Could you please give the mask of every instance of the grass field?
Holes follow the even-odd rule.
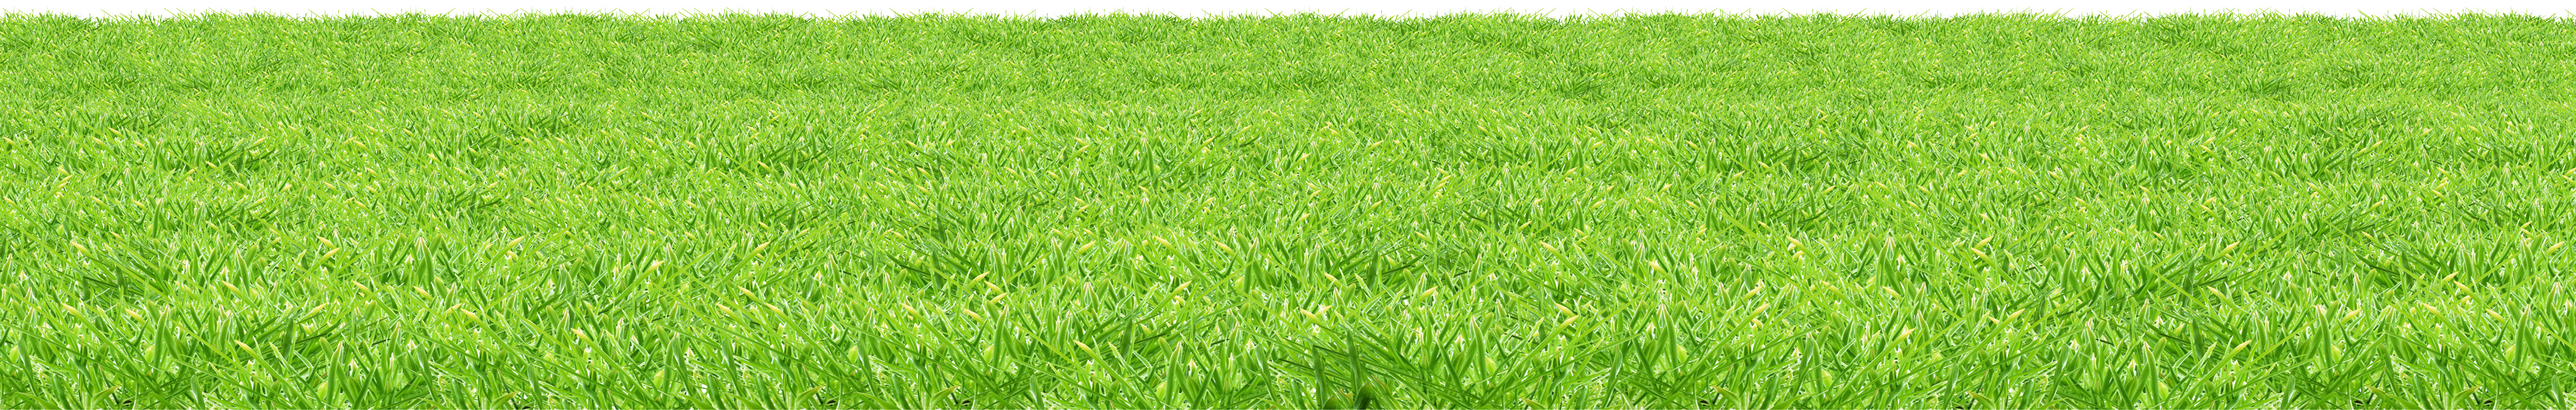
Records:
[[[2138,408],[2564,408],[2576,405],[2576,249],[2576,19],[2502,15],[2352,19],[2278,14],[2092,18],[1643,15],[1563,20],[1507,15],[1388,18],[1295,15],[1190,19],[1119,14],[1060,18],[521,15],[345,17],[223,15],[109,20],[22,14],[0,16],[0,397],[6,408],[428,407],[455,408],[1408,408]]]

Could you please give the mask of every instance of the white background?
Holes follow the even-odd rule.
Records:
[[[2191,12],[2252,12],[2313,13],[2352,17],[2441,14],[2462,12],[2509,13],[2576,19],[2576,0],[2094,0],[1726,0],[1706,1],[1648,0],[1245,0],[1223,1],[1138,0],[463,0],[0,0],[0,13],[51,13],[98,16],[167,15],[215,11],[307,15],[336,15],[417,12],[433,14],[477,14],[567,12],[613,12],[655,14],[696,14],[730,11],[805,14],[820,16],[938,12],[1038,16],[1126,11],[1187,16],[1260,14],[1306,12],[1392,16],[1426,16],[1468,12],[1513,12],[1556,16],[1668,11],[1752,14],[1825,13],[1935,16],[1987,12],[2032,12],[2065,15],[2156,15]]]

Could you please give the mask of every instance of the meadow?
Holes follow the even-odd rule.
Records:
[[[2309,15],[2044,16],[1634,15],[1556,19],[1495,13],[1409,18],[1299,14],[1202,18],[1114,14],[1065,17],[696,15],[288,16],[237,14],[107,19],[13,13],[0,19],[0,408],[2564,408],[2576,405],[2576,249],[2576,19],[2511,15],[2344,18]]]

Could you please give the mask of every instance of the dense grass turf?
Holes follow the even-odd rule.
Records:
[[[1300,15],[1238,18],[933,16],[821,19],[768,16],[287,17],[216,15],[150,20],[11,15],[0,27],[0,399],[3,407],[951,407],[1315,407],[2528,408],[2576,406],[2576,250],[2576,20],[2494,15],[2366,20],[2303,16],[2042,17],[1638,16],[1568,21],[1495,14],[1405,19]]]

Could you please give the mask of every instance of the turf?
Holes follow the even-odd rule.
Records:
[[[983,16],[583,15],[308,17],[222,14],[106,19],[16,13],[0,17],[0,393],[4,408],[882,408],[1630,408],[2561,408],[2576,406],[2576,255],[2576,20],[2512,15],[2339,18],[2309,15],[2041,16],[1720,15],[1348,17]]]

